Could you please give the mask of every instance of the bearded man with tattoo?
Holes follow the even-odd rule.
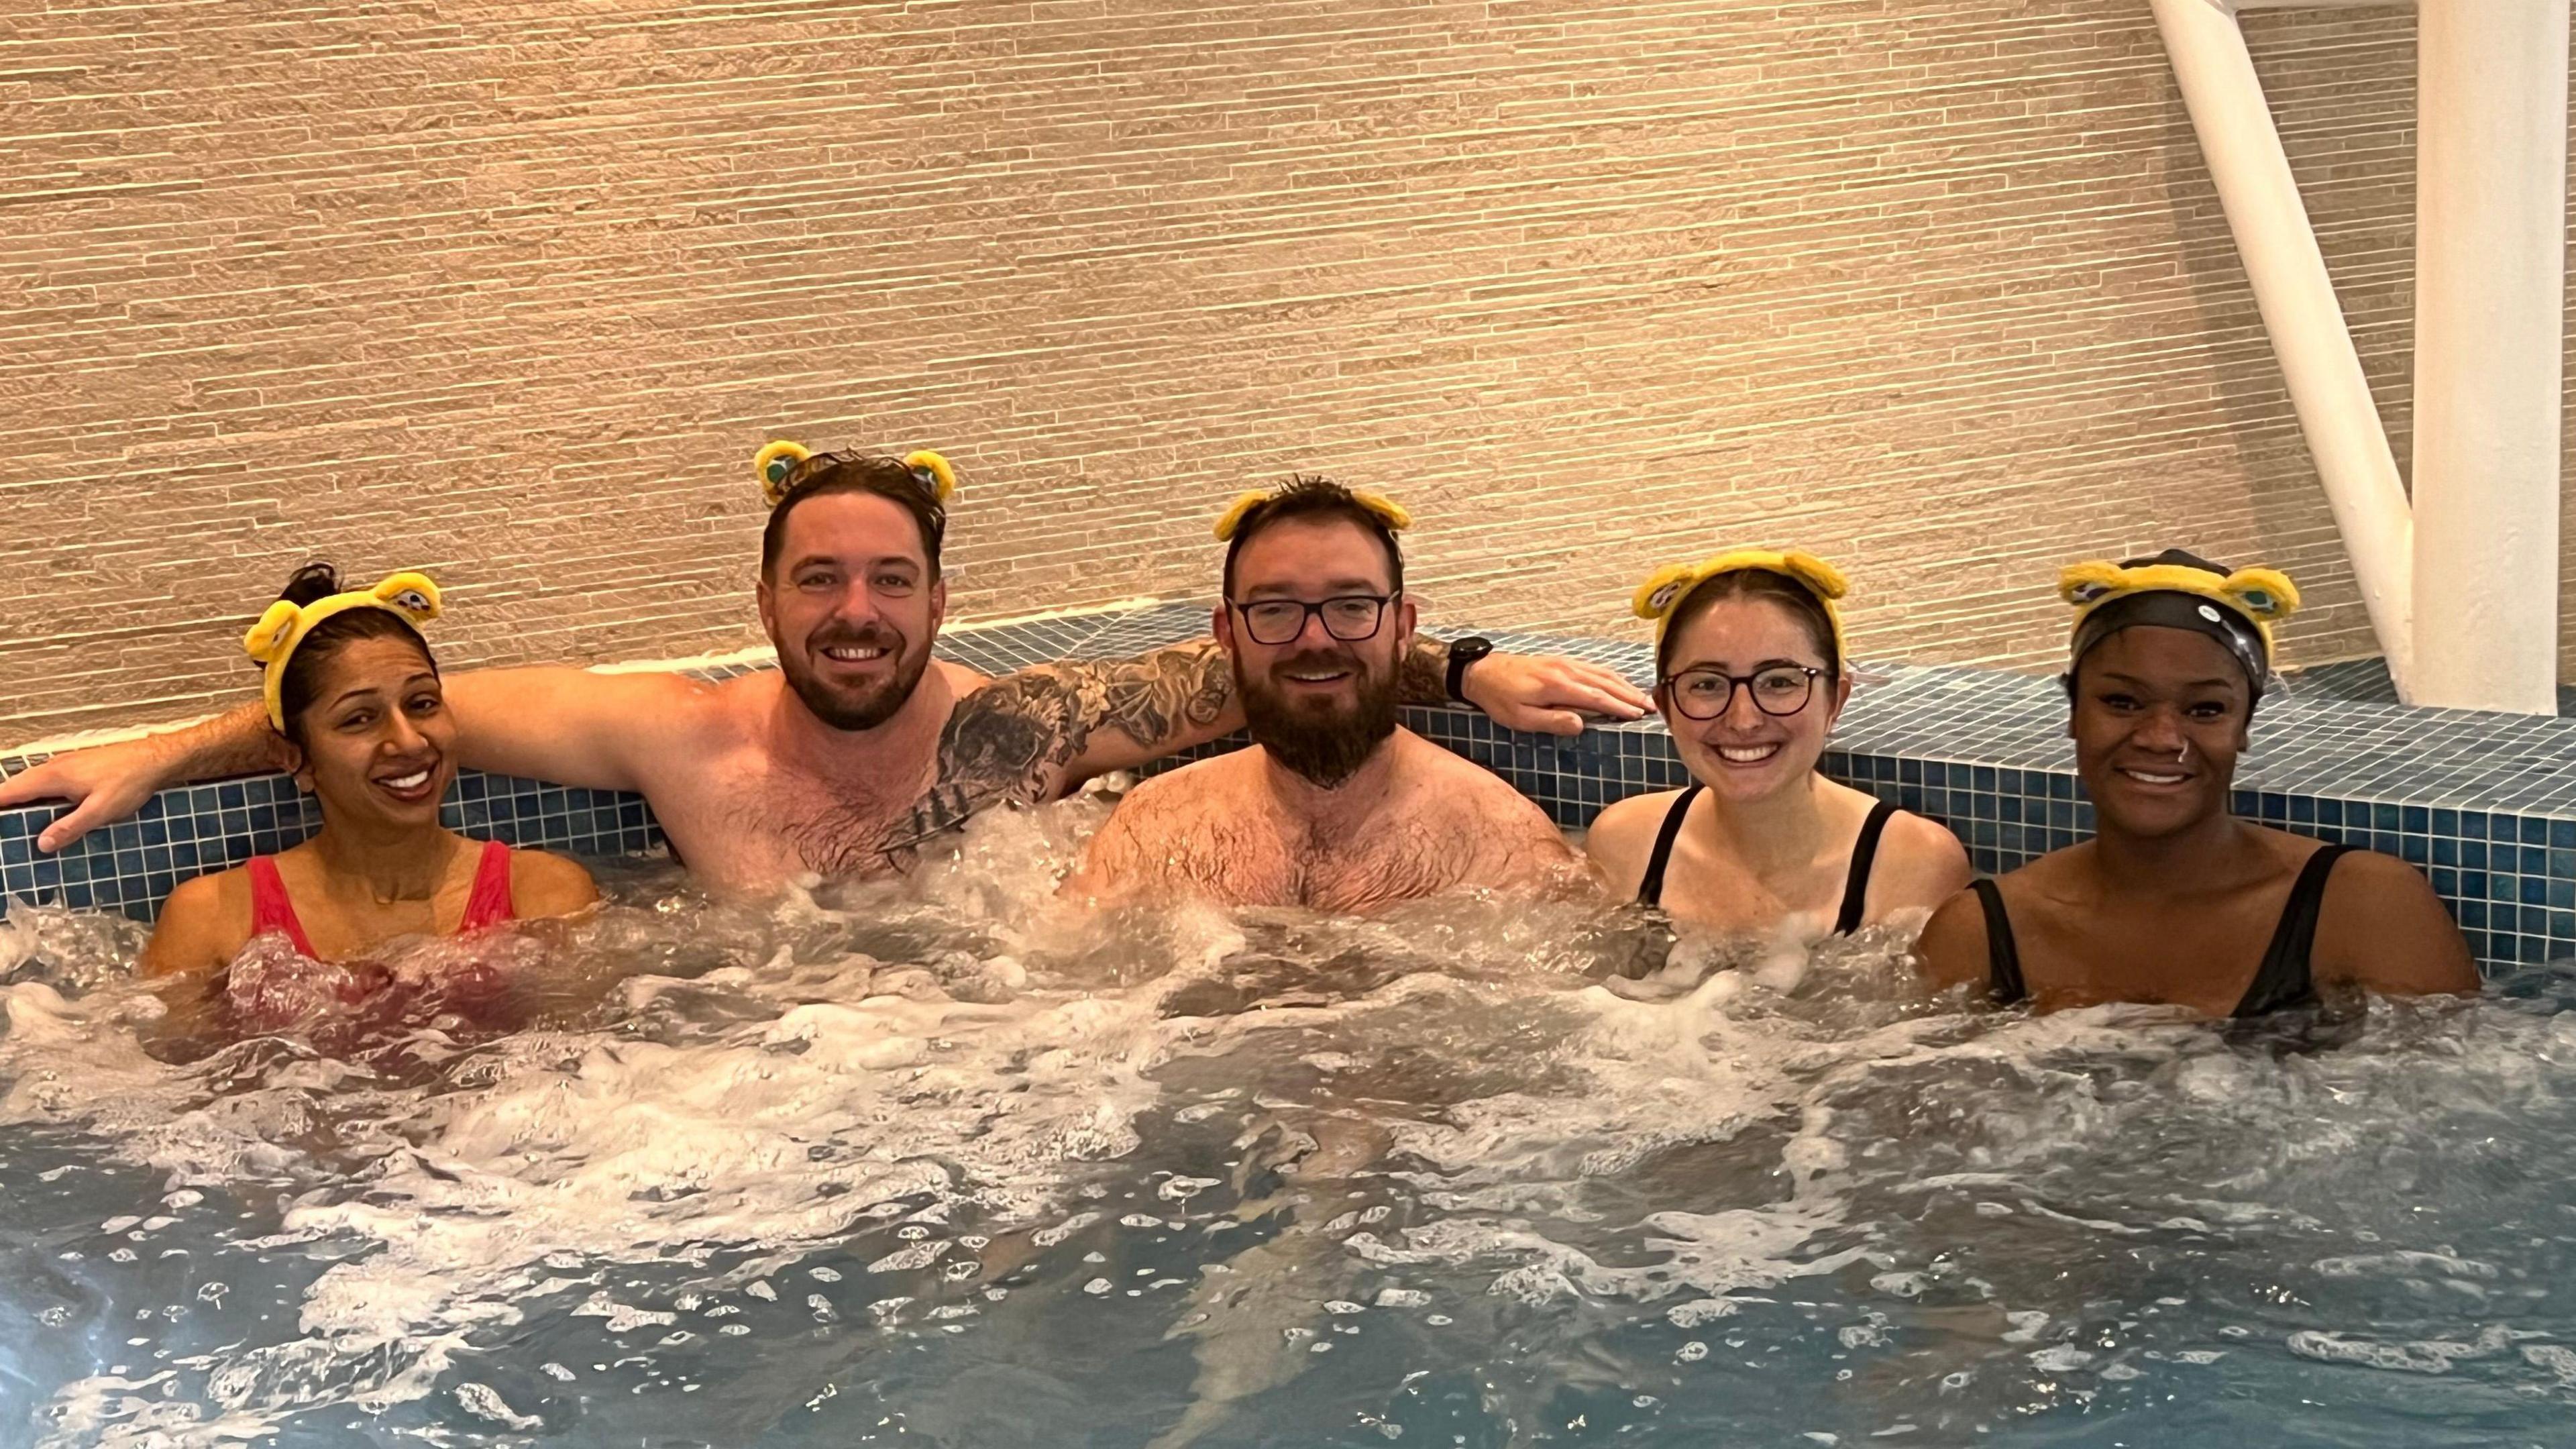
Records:
[[[1319,478],[1301,478],[1274,493],[1245,495],[1217,526],[1228,547],[1214,627],[1247,719],[1253,745],[1149,780],[1129,793],[1099,832],[1065,893],[1100,900],[1159,894],[1196,895],[1232,905],[1299,906],[1359,914],[1461,887],[1576,893],[1589,879],[1577,857],[1544,813],[1500,778],[1398,725],[1402,672],[1418,646],[1396,535],[1410,519],[1391,501]]]
[[[1207,639],[1116,662],[1048,664],[996,679],[932,655],[947,601],[940,560],[952,476],[938,455],[816,454],[784,442],[763,449],[755,462],[770,500],[756,604],[781,667],[714,683],[666,672],[601,673],[563,666],[469,670],[443,681],[463,766],[572,786],[642,793],[678,856],[710,886],[766,892],[800,876],[870,876],[905,870],[923,848],[985,807],[1056,799],[1097,774],[1135,766],[1242,728],[1245,719],[1224,651]],[[278,767],[277,738],[256,701],[203,724],[131,742],[66,753],[0,784],[0,808],[59,798],[76,804],[38,839],[48,852],[138,808],[166,785]],[[1582,711],[1634,718],[1646,700],[1612,673],[1568,660],[1492,655],[1467,674],[1463,694],[1507,727],[1575,733]],[[1402,698],[1427,703],[1447,698],[1446,648],[1411,641],[1397,664]]]

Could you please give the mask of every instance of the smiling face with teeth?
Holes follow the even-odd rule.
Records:
[[[883,497],[855,491],[803,500],[784,526],[776,569],[759,584],[758,599],[762,623],[779,658],[782,674],[799,700],[824,724],[842,731],[870,730],[892,718],[911,697],[930,663],[938,629],[944,617],[945,588],[931,564],[920,526],[901,506]]]
[[[1755,592],[1692,602],[1689,614],[1669,630],[1663,649],[1666,683],[1658,687],[1657,700],[1686,768],[1715,795],[1733,802],[1764,800],[1802,783],[1814,770],[1850,689],[1848,678],[1835,673],[1814,679],[1806,706],[1782,717],[1757,708],[1751,687],[1738,687],[1721,715],[1705,720],[1689,718],[1675,702],[1671,679],[1692,670],[1710,670],[1741,678],[1780,666],[1828,669],[1830,636],[1820,641],[1814,623],[1780,600]]]
[[[455,724],[445,705],[438,676],[418,637],[382,636],[352,640],[316,662],[311,701],[294,719],[301,757],[295,772],[298,782],[318,795],[330,825],[343,831],[375,825],[403,829],[435,828],[443,795],[454,776]]]
[[[2190,630],[2144,625],[2123,629],[2091,648],[2076,665],[2070,734],[2076,743],[2077,767],[2103,830],[2146,839],[2174,835],[2227,814],[2236,761],[2247,746],[2254,694],[2243,665],[2214,639]]]
[[[1385,545],[1350,520],[1327,515],[1291,518],[1267,524],[1235,553],[1232,607],[1221,604],[1214,613],[1213,630],[1230,657],[1252,736],[1282,766],[1319,786],[1335,787],[1359,769],[1397,728],[1399,667],[1413,640],[1415,606],[1397,590]],[[1320,604],[1327,600],[1392,595],[1373,634],[1362,640],[1334,638],[1322,614],[1310,610],[1299,633],[1283,645],[1260,644],[1236,616],[1236,609],[1270,600]]]

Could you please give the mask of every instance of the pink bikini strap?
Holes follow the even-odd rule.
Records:
[[[458,927],[460,934],[508,922],[516,918],[511,883],[511,848],[501,840],[485,842],[468,901]]]
[[[308,958],[315,958],[316,954],[297,916],[273,857],[262,855],[251,858],[247,866],[252,895],[252,918],[250,935],[254,937],[283,932],[298,952]]]

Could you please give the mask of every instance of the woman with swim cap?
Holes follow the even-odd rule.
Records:
[[[1684,789],[1631,797],[1605,809],[1591,826],[1586,848],[1609,889],[1687,923],[1729,932],[1769,932],[1788,922],[1808,936],[1842,933],[1928,911],[1964,886],[1971,872],[1961,843],[1944,827],[1823,777],[1815,768],[1851,689],[1839,608],[1847,582],[1831,565],[1804,553],[1736,550],[1657,572],[1636,592],[1633,611],[1657,622],[1657,702],[1693,784]]]
[[[2096,811],[2097,836],[1962,893],[1937,911],[1916,946],[1919,963],[1938,986],[1982,985],[1997,1002],[2053,1009],[2111,1002],[2172,1003],[2211,1017],[2252,1018],[2318,1004],[2321,987],[2399,994],[2474,993],[2480,984],[2464,940],[2423,875],[2394,857],[2320,842],[2238,819],[2228,813],[2235,768],[2272,665],[2272,624],[2299,605],[2291,580],[2269,569],[2229,570],[2178,550],[2149,559],[2081,564],[2064,571],[2060,594],[2078,609],[2066,677],[2077,771]]]
[[[325,823],[315,837],[279,855],[254,857],[243,867],[190,880],[173,892],[141,960],[146,976],[202,975],[246,1025],[272,1027],[328,1006],[356,1007],[399,983],[368,955],[399,937],[458,935],[528,918],[573,914],[597,900],[595,885],[581,865],[559,856],[464,838],[440,825],[440,804],[455,774],[454,725],[444,706],[438,669],[419,627],[440,613],[437,585],[418,573],[397,573],[371,589],[344,591],[328,564],[301,569],[244,640],[262,668],[271,726],[294,747],[296,780],[317,796]],[[489,988],[488,972],[467,965],[458,980],[409,983],[445,993]]]

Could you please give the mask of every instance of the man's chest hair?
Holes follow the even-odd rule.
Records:
[[[1242,807],[1236,802],[1209,799],[1172,814],[1139,836],[1150,867],[1210,889],[1213,893],[1250,902],[1342,909],[1433,894],[1462,880],[1478,852],[1472,836],[1422,812],[1406,811],[1369,816],[1351,823],[1307,822]]]

